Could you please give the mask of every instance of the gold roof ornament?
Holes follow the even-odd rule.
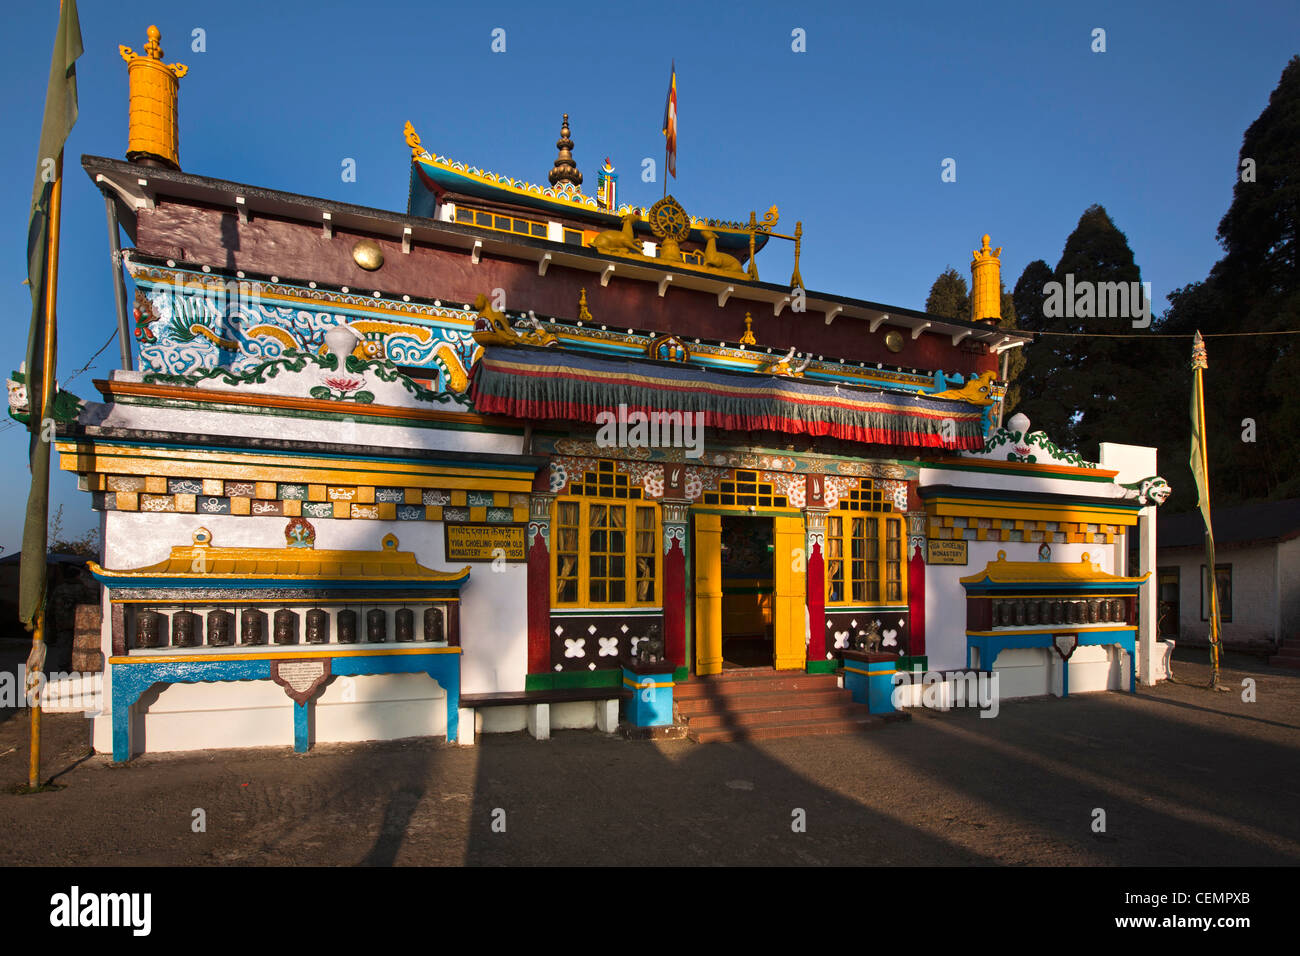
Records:
[[[1001,320],[1001,303],[1000,254],[1003,248],[990,249],[990,236],[986,233],[982,238],[982,247],[974,251],[971,265],[972,275],[972,320],[996,323]]]
[[[1090,583],[1125,584],[1140,584],[1148,579],[1150,572],[1134,577],[1119,576],[1104,571],[1092,561],[1089,553],[1084,553],[1078,562],[1007,561],[1005,551],[1000,550],[996,560],[988,563],[982,571],[959,579],[962,584],[1058,584],[1065,585]]]
[[[119,53],[128,66],[129,98],[129,124],[127,160],[179,170],[177,104],[178,80],[187,74],[189,68],[182,64],[164,64],[159,30],[154,24],[147,27],[147,41],[141,55],[124,45],[119,45]]]
[[[578,321],[589,322],[593,321],[592,313],[589,310],[586,290],[584,286],[580,290]]]
[[[213,546],[211,533],[205,527],[194,531],[192,546],[173,546],[169,557],[151,565],[134,569],[109,570],[92,561],[87,566],[95,576],[113,586],[130,586],[143,579],[172,579],[215,582],[225,579],[253,580],[271,582],[331,582],[335,581],[453,585],[467,580],[471,569],[466,566],[457,571],[439,571],[419,565],[414,552],[399,552],[397,538],[390,533],[383,538],[380,550],[327,550],[303,547],[266,548]]]
[[[747,311],[745,315],[745,331],[739,340],[739,344],[744,345],[756,345],[756,340],[752,330],[752,315]]]
[[[556,145],[559,152],[552,169],[548,175],[548,179],[552,186],[558,186],[561,182],[570,183],[576,187],[581,187],[583,180],[582,175],[578,169],[572,155],[574,144],[570,136],[569,117],[566,112],[563,116],[561,133]]]
[[[514,346],[518,345],[544,347],[557,345],[558,341],[554,335],[546,331],[536,318],[521,320],[519,328],[512,324],[506,315],[492,307],[486,294],[479,293],[474,302],[474,307],[478,312],[472,333],[474,339],[480,346],[497,345]]]

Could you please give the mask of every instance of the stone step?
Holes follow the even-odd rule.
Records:
[[[740,694],[721,697],[702,697],[674,700],[679,716],[686,717],[724,712],[745,712],[755,710],[770,709],[774,706],[812,706],[836,704],[851,700],[849,692],[834,686],[826,689],[775,693],[768,691],[749,694]]]
[[[810,691],[838,688],[838,681],[834,674],[810,674],[795,672],[769,672],[766,677],[758,673],[746,671],[733,676],[696,678],[676,685],[674,692],[676,700],[729,697],[738,695],[767,692]]]
[[[801,707],[780,705],[740,712],[693,715],[687,720],[688,732],[722,729],[783,724],[804,724],[810,722],[861,718],[871,716],[867,706],[850,701],[833,704]]]
[[[782,721],[738,727],[688,729],[687,736],[699,743],[744,741],[796,737],[854,733],[883,727],[887,721],[877,714],[847,718],[821,719],[797,721]]]
[[[1285,656],[1279,654],[1269,658],[1268,662],[1271,666],[1292,669],[1300,669],[1300,658]]]

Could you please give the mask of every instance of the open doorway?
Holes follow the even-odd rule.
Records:
[[[742,516],[723,516],[721,522],[722,632],[723,669],[774,666],[774,531],[772,518]]]

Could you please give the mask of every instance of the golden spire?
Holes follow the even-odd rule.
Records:
[[[1001,318],[1000,248],[990,249],[990,236],[986,233],[982,238],[982,247],[972,252],[972,320],[998,322]]]
[[[119,51],[129,70],[129,128],[127,160],[179,169],[177,107],[178,80],[188,72],[187,66],[180,64],[164,64],[159,28],[149,25],[143,54],[137,54],[125,45],[119,45]]]
[[[739,344],[746,345],[752,345],[756,344],[756,340],[752,330],[752,315],[747,311],[745,315],[745,330],[739,340]]]
[[[583,178],[572,157],[572,151],[574,144],[570,137],[569,118],[567,112],[563,117],[561,133],[556,145],[559,152],[552,169],[548,175],[549,182],[554,186],[562,182],[567,182],[579,187],[583,184]]]

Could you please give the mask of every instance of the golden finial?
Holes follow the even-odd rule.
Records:
[[[178,80],[187,74],[189,68],[183,64],[164,64],[159,29],[150,24],[143,55],[137,54],[124,44],[119,46],[120,55],[129,67],[129,126],[127,160],[179,169],[177,109]]]
[[[990,249],[990,236],[986,233],[982,238],[981,248],[972,252],[972,295],[971,299],[972,311],[971,317],[973,321],[999,322],[1001,318],[1000,248]]]
[[[429,152],[423,148],[419,134],[415,130],[411,122],[407,121],[404,127],[404,135],[406,143],[412,150],[412,161],[423,158],[430,158]]]
[[[752,332],[752,315],[747,311],[745,317],[745,331],[739,340],[739,344],[746,345],[752,345],[756,344],[756,340]]]
[[[585,287],[580,289],[579,310],[578,320],[585,322],[589,322],[594,319],[588,308],[587,297]]]
[[[561,133],[556,145],[559,152],[552,169],[548,175],[549,181],[553,187],[563,182],[580,187],[583,181],[582,175],[578,169],[572,155],[574,143],[570,137],[569,118],[567,112],[563,117]]]

